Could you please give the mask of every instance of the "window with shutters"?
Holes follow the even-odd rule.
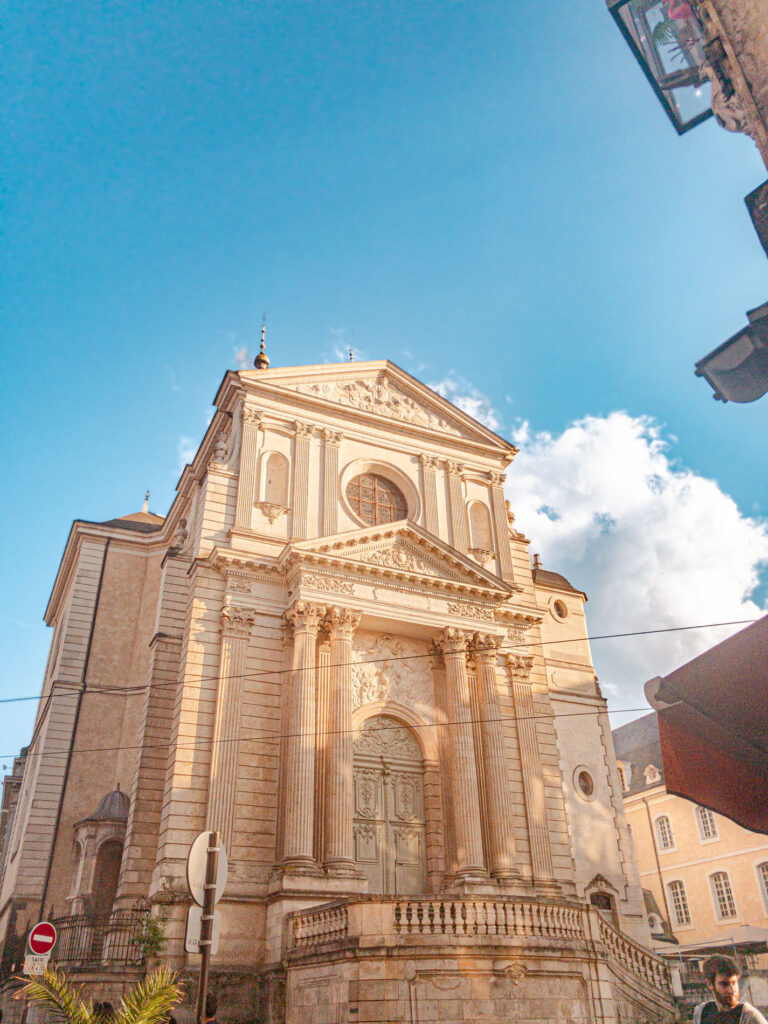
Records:
[[[702,842],[713,840],[719,838],[719,833],[717,823],[713,812],[707,808],[701,807],[697,807],[695,811],[700,838]]]
[[[656,826],[659,848],[662,850],[670,850],[675,848],[674,835],[670,820],[665,814],[656,819]]]
[[[690,911],[686,892],[684,884],[681,880],[675,880],[668,883],[668,889],[674,920],[675,927],[683,927],[691,924]]]
[[[724,870],[713,874],[710,879],[716,913],[719,920],[727,920],[736,918],[737,914],[734,896],[728,874]]]

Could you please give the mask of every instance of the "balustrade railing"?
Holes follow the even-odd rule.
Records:
[[[109,914],[80,914],[55,919],[53,923],[57,931],[57,941],[52,954],[52,960],[60,965],[84,967],[109,963],[124,966],[142,966],[145,960],[144,939],[150,911],[143,907],[129,910],[115,911]]]
[[[383,897],[342,901],[290,914],[292,924],[291,943],[293,950],[303,951],[326,944],[355,941],[380,934],[393,937],[434,937],[447,936],[458,939],[490,937],[522,937],[585,941],[589,939],[602,945],[608,956],[626,970],[661,990],[669,990],[669,970],[662,960],[612,926],[595,908],[573,904],[540,902],[525,899],[435,898],[424,897],[404,898]]]

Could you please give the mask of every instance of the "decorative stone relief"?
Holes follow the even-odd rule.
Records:
[[[315,383],[301,383],[296,386],[297,391],[361,410],[441,431],[456,436],[462,436],[463,432],[457,426],[438,414],[435,410],[426,408],[417,402],[392,382],[383,377],[375,381],[327,381]]]
[[[176,555],[183,553],[187,545],[189,534],[187,527],[187,518],[181,518],[177,526],[172,539],[172,543],[169,549],[169,554]]]
[[[356,793],[355,806],[355,812],[356,816],[367,818],[374,818],[378,809],[378,784],[380,772],[376,770],[356,769],[355,774]]]
[[[230,581],[228,584],[228,590],[233,593],[246,594],[252,594],[252,589],[249,583],[234,581]]]
[[[435,576],[439,575],[435,568],[411,551],[401,546],[398,545],[384,549],[361,553],[361,560],[374,564],[413,572],[425,575]]]
[[[477,619],[489,622],[494,622],[494,609],[479,605],[455,602],[448,602],[447,609],[449,613],[465,617]]]
[[[259,502],[255,504],[272,524],[282,515],[290,510],[286,507],[280,505],[267,502]]]
[[[213,452],[213,458],[215,462],[222,463],[226,462],[228,446],[227,435],[224,430],[220,430],[217,434]]]
[[[303,572],[301,580],[304,585],[320,590],[332,593],[351,595],[355,594],[355,587],[352,582],[310,573]]]
[[[377,701],[391,700],[406,706],[431,705],[433,698],[433,685],[426,645],[414,640],[370,633],[360,633],[355,638],[353,649],[352,686],[352,703],[354,708]]]
[[[482,565],[485,565],[494,557],[495,551],[481,548],[471,548],[470,553],[474,559]]]
[[[413,760],[421,760],[421,751],[418,743],[410,731],[395,720],[388,716],[376,716],[365,723],[362,730],[354,739],[355,754],[379,757],[398,757]]]
[[[221,615],[222,633],[237,638],[249,638],[255,619],[256,615],[255,609],[233,606],[224,606]]]

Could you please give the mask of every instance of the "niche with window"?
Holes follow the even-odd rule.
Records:
[[[482,501],[471,501],[468,507],[468,515],[470,534],[470,552],[475,559],[482,564],[486,564],[493,557],[494,551],[490,514],[487,506]]]
[[[288,501],[288,460],[278,452],[266,452],[262,457],[262,474],[260,490],[261,497],[258,504],[261,510],[270,522],[274,522],[280,515],[287,511]]]

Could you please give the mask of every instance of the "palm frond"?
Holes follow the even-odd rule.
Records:
[[[82,987],[76,987],[70,983],[64,971],[55,967],[49,967],[40,977],[29,980],[22,991],[25,996],[42,1008],[56,1021],[66,1024],[93,1024],[94,1020],[92,1002],[85,1003],[81,996]]]
[[[179,976],[164,967],[146,976],[145,980],[134,987],[124,996],[120,1005],[117,1009],[114,1024],[158,1024],[169,1016],[176,1003],[182,998],[183,992],[177,980]]]

